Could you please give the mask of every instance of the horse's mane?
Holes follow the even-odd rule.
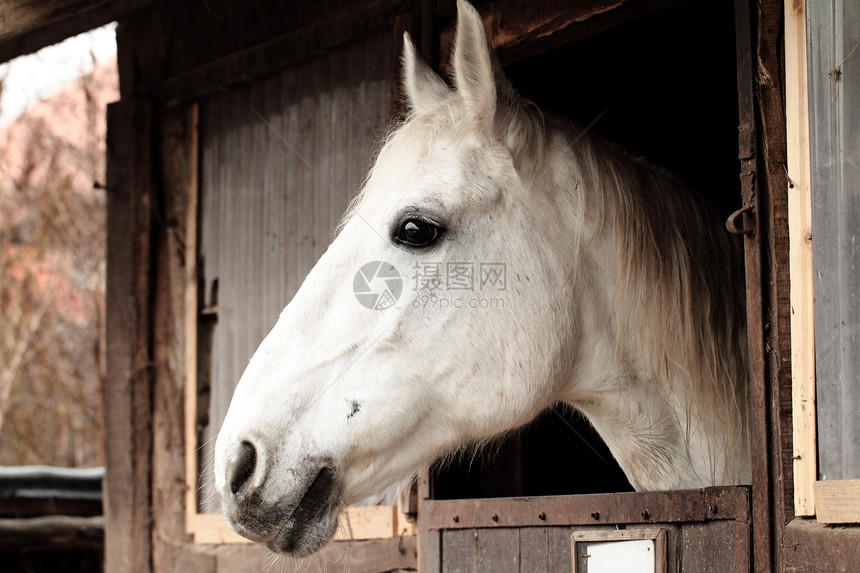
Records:
[[[616,246],[615,313],[617,328],[617,349],[623,359],[632,361],[631,371],[643,373],[647,381],[666,384],[675,400],[683,400],[687,443],[696,424],[706,424],[703,434],[721,443],[707,445],[712,458],[710,478],[713,484],[720,468],[725,478],[739,480],[741,469],[732,465],[746,447],[745,413],[747,409],[745,315],[740,244],[725,231],[716,209],[677,177],[597,137],[567,127],[566,133],[583,192],[583,209],[597,215],[596,227],[613,234]],[[713,452],[723,450],[724,460],[713,459]],[[685,388],[674,387],[679,381]]]

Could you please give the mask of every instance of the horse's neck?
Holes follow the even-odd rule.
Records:
[[[690,412],[677,411],[684,398],[669,396],[654,387],[655,383],[634,379],[620,379],[615,382],[619,387],[618,391],[605,390],[587,399],[575,399],[570,402],[583,412],[604,440],[636,490],[662,490],[696,488],[706,485],[730,483],[737,481],[726,474],[723,458],[727,453],[717,444],[711,444],[701,429],[684,423]]]
[[[613,322],[605,318],[609,302],[596,294],[590,297],[590,307],[579,312],[580,337],[573,368],[566,390],[561,397],[585,415],[605,442],[636,490],[658,490],[691,488],[726,482],[722,464],[713,464],[725,455],[719,443],[709,443],[703,428],[712,427],[713,423],[689,424],[691,417],[698,418],[695,412],[689,410],[689,401],[683,390],[684,384],[679,382],[674,390],[663,380],[646,380],[624,356],[624,350],[617,348]]]

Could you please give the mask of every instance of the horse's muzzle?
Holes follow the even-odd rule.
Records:
[[[332,538],[337,527],[340,504],[340,490],[333,464],[329,459],[307,458],[285,471],[274,471],[265,463],[268,457],[262,447],[243,440],[231,453],[226,464],[226,486],[221,490],[222,506],[226,520],[236,532],[252,541],[265,543],[270,550],[299,557],[311,554]],[[278,483],[278,479],[288,476],[289,483]]]

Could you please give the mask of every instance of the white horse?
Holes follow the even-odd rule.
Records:
[[[453,61],[453,89],[418,59],[407,35],[404,50],[404,84],[411,113],[391,134],[338,234],[254,355],[238,385],[216,444],[214,469],[226,519],[237,532],[276,551],[300,556],[312,553],[335,534],[340,509],[408,480],[424,465],[465,445],[486,441],[527,423],[560,400],[580,410],[599,432],[636,490],[674,489],[749,482],[744,309],[738,247],[704,203],[673,176],[535,108],[515,93],[492,55],[478,12],[460,0]]]

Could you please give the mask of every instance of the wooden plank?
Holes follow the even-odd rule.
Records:
[[[752,541],[750,523],[744,520],[738,520],[733,523],[735,531],[734,536],[735,541],[734,546],[734,560],[732,570],[738,572],[746,572],[751,571],[751,561],[752,557],[751,550],[751,545]]]
[[[417,490],[418,510],[416,523],[418,544],[418,569],[423,573],[441,573],[441,534],[438,527],[427,519],[426,509],[429,503],[434,503],[430,498],[432,494],[432,481],[430,468],[425,468],[418,474],[417,483]]]
[[[186,573],[216,573],[217,569],[217,558],[212,552],[210,546],[201,546],[193,544],[185,544],[177,548],[175,559],[170,571]],[[200,550],[203,547],[204,551]]]
[[[847,480],[835,480],[817,481],[814,485],[814,491],[816,506],[816,515],[819,522],[827,524],[837,524],[860,523],[860,479],[851,479]]]
[[[718,573],[727,570],[735,561],[735,529],[734,522],[727,521],[687,524],[681,526],[681,538],[682,548],[680,573]]]
[[[850,527],[829,526],[809,519],[795,519],[787,525],[782,550],[785,567],[784,571],[794,573],[844,572],[857,570],[857,566],[860,561],[860,527]]]
[[[199,487],[198,510],[202,513],[217,512],[220,508],[215,502],[214,475],[204,470],[212,466],[213,450],[207,445],[213,442],[219,428],[218,422],[212,424],[213,413],[219,411],[220,390],[213,383],[226,356],[216,344],[215,334],[219,319],[221,293],[218,278],[223,272],[220,264],[224,247],[221,243],[220,235],[224,226],[222,219],[224,211],[225,195],[222,191],[223,168],[224,162],[221,139],[208,138],[202,135],[198,143],[200,158],[198,252],[198,275],[199,295],[202,299],[197,306],[207,309],[206,320],[198,325],[197,384],[199,393],[195,396],[197,413],[199,448],[197,457],[199,466],[194,478]],[[215,98],[200,105],[200,125],[211,133],[226,131],[222,126],[227,117],[223,99]],[[207,392],[202,398],[200,391]],[[221,357],[217,362],[215,356]]]
[[[54,497],[49,494],[45,497],[26,497],[0,498],[0,517],[26,517],[51,515],[98,516],[103,512],[101,499],[69,499]]]
[[[788,202],[790,249],[792,384],[794,497],[795,514],[799,516],[815,516],[814,484],[817,479],[816,395],[815,375],[814,308],[812,245],[811,168],[810,164],[806,24],[805,0],[785,4],[786,91]]]
[[[478,531],[474,529],[466,529],[464,530],[451,530],[441,532],[441,572],[446,573],[476,573],[478,563]]]
[[[528,567],[528,571],[532,573],[552,573],[553,570],[549,567],[549,558],[548,535],[550,528],[544,527],[525,527],[520,529],[519,549],[520,555],[520,561],[523,567]]]
[[[340,541],[379,539],[385,539],[404,536],[404,531],[399,526],[397,507],[392,505],[385,506],[351,507],[345,509],[341,512],[339,527],[333,540]],[[235,533],[226,522],[222,514],[197,514],[193,526],[195,537],[195,542],[203,544],[251,544],[249,540]]]
[[[571,528],[567,527],[550,527],[547,532],[547,567],[550,572],[569,571],[571,567],[572,559],[572,549],[570,541]]]
[[[318,553],[303,559],[298,559],[274,555],[264,547],[259,545],[236,545],[211,548],[203,546],[198,550],[215,553],[218,573],[238,573],[264,571],[313,571],[320,570],[329,573],[381,573],[399,569],[416,569],[416,540],[413,536],[383,540],[340,542],[330,543]]]
[[[185,273],[184,327],[185,331],[185,373],[184,400],[185,480],[186,494],[185,499],[186,533],[193,534],[198,505],[198,464],[197,401],[198,307],[198,277],[197,273],[198,211],[199,135],[199,107],[197,103],[191,105],[188,129],[188,180],[185,227],[185,247],[184,251]]]
[[[104,391],[106,448],[105,506],[106,540],[105,567],[107,571],[135,571],[143,573],[149,570],[152,550],[150,525],[152,428],[150,415],[152,386],[151,373],[149,310],[151,243],[151,191],[155,186],[151,170],[151,109],[147,102],[134,99],[126,99],[108,106],[107,232],[107,299],[106,314],[107,372]]]
[[[252,542],[234,532],[225,521],[223,514],[196,514],[192,526],[194,533],[194,543],[212,545],[231,544],[251,544]]]
[[[520,534],[518,528],[500,528],[498,529],[484,529],[478,530],[477,543],[478,555],[476,573],[520,573]],[[447,548],[443,547],[443,557]]]
[[[90,548],[100,549],[104,547],[104,518],[100,516],[79,517],[54,515],[25,518],[0,518],[0,550],[10,550],[19,551],[27,549],[37,552]]]
[[[339,527],[335,539],[348,540],[386,538],[397,536],[397,520],[398,508],[392,504],[384,506],[352,507],[345,509],[341,514]]]

